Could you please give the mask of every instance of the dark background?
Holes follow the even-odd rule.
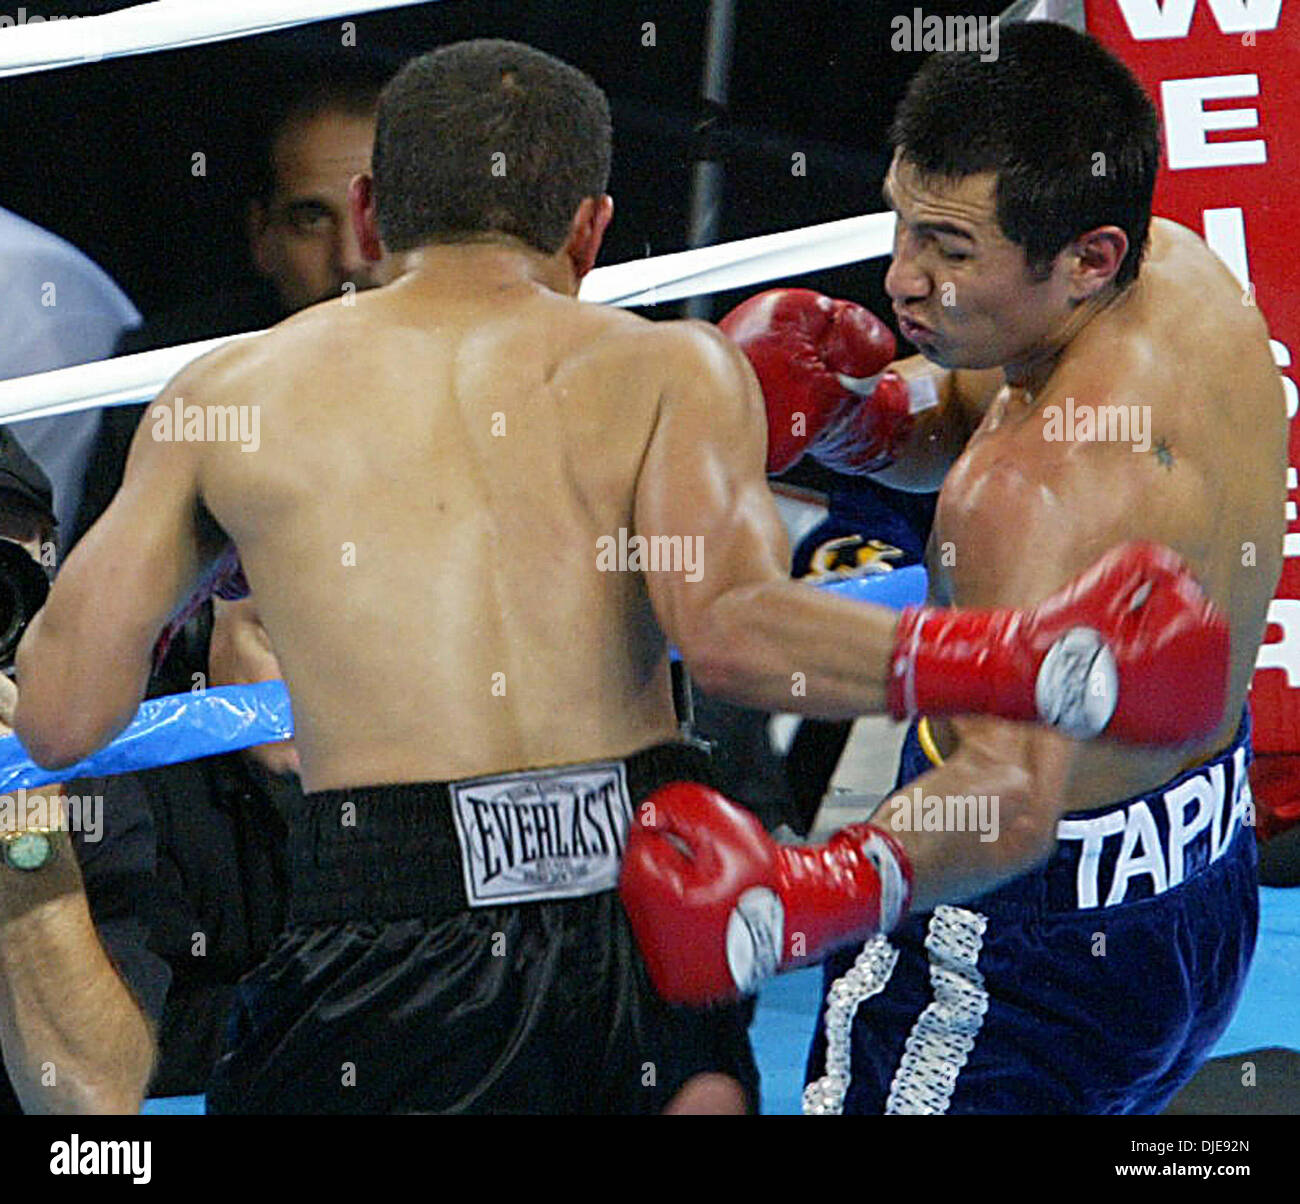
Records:
[[[306,56],[323,51],[366,55],[399,65],[405,58],[449,41],[487,36],[524,40],[584,68],[608,92],[614,111],[616,216],[599,262],[607,264],[686,248],[692,161],[719,152],[727,163],[719,240],[772,232],[881,209],[879,189],[888,161],[886,133],[894,105],[924,56],[891,50],[891,18],[915,7],[886,0],[738,0],[729,110],[721,115],[699,101],[708,5],[698,0],[439,0],[423,5],[357,17],[356,50],[340,50],[342,17],[264,37],[221,42],[188,50],[142,55],[0,80],[0,204],[65,237],[107,269],[146,316],[247,280],[243,211],[258,115],[271,89]],[[883,308],[883,259],[802,278],[799,282]],[[28,13],[94,15],[131,4],[30,0]],[[925,0],[924,13],[997,14],[1006,0]],[[791,154],[807,155],[806,176],[791,175]],[[195,151],[206,154],[206,178],[190,173]],[[655,23],[656,46],[642,46],[642,23]],[[659,306],[655,316],[677,316],[679,306]],[[16,18],[18,6],[2,0],[0,11]],[[738,297],[719,297],[716,316]]]

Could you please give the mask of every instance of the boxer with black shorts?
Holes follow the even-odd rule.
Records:
[[[967,684],[996,642],[1005,694],[960,704],[1028,718],[1058,716],[1080,703],[1078,682],[1034,694],[1049,653],[1080,623],[1111,651],[1117,676],[1100,709],[1130,738],[1184,739],[1218,723],[1227,666],[1224,620],[1167,548],[1121,546],[1044,607],[1017,615],[959,614],[961,641],[899,628],[896,615],[789,582],[786,538],[765,480],[763,399],[742,354],[711,326],[647,320],[575,300],[610,218],[608,105],[581,73],[523,45],[490,41],[450,45],[409,63],[382,96],[371,177],[352,182],[352,215],[364,252],[394,279],[378,289],[304,310],[263,336],[226,347],[185,369],[154,405],[260,406],[260,451],[233,443],[157,442],[144,416],[118,497],[72,553],[20,653],[19,734],[42,764],[69,764],[119,731],[137,706],[155,636],[193,589],[233,591],[235,542],[291,695],[306,804],[290,827],[290,925],[267,962],[242,984],[232,1038],[208,1097],[213,1111],[737,1111],[758,1106],[756,1078],[739,1008],[672,1008],[656,998],[616,892],[624,836],[647,796],[670,780],[708,781],[707,761],[680,738],[670,690],[669,639],[707,690],[747,703],[839,717],[901,704],[893,681]],[[875,834],[855,882],[886,917],[902,905],[906,873],[887,834]],[[1170,712],[1163,658],[1204,667],[1206,705],[1152,728],[1146,711]],[[1070,742],[1037,763],[1023,784],[1036,798],[1054,795],[1074,756]]]

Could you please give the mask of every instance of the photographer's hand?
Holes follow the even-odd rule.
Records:
[[[136,1112],[143,1096],[155,1051],[147,1021],[109,960],[93,924],[76,855],[63,810],[63,785],[0,794],[0,1055],[25,1112],[79,1114]],[[0,675],[0,734],[9,734],[19,691],[10,677]]]

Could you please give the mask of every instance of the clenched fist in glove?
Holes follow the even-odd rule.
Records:
[[[721,320],[719,326],[747,356],[762,386],[768,417],[768,473],[782,473],[809,451],[830,468],[849,473],[872,472],[889,465],[913,425],[908,387],[896,373],[883,371],[897,353],[894,337],[885,324],[862,306],[802,289],[775,289],[750,297]]]
[[[754,816],[706,786],[681,781],[661,788],[638,807],[625,852],[620,887],[623,903],[656,991],[669,1002],[702,1005],[753,991],[763,978],[776,972],[817,962],[832,948],[893,927],[907,907],[912,874],[900,845],[887,833],[867,823],[845,827],[822,846],[778,846]]]
[[[1209,736],[1222,720],[1229,682],[1230,636],[1227,620],[1199,588],[1187,565],[1171,548],[1133,541],[1114,548],[1074,581],[1033,608],[969,610],[922,607],[902,611],[887,686],[890,711],[898,718],[913,714],[987,713],[1013,720],[1043,722],[1081,739],[1104,733],[1130,743],[1176,745]]]

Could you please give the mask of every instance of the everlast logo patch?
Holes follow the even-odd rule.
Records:
[[[616,887],[632,810],[623,764],[615,763],[524,773],[455,784],[451,789],[467,896],[471,907],[583,896]]]

